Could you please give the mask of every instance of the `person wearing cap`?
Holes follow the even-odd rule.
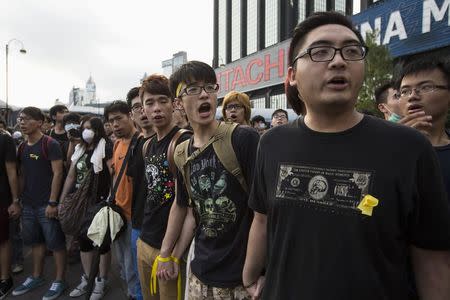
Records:
[[[241,125],[250,125],[251,110],[249,97],[247,94],[234,91],[232,91],[225,95],[222,105],[222,114],[225,121],[231,121],[237,123]]]

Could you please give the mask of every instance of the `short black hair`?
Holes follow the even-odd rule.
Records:
[[[375,96],[375,101],[377,105],[382,103],[386,103],[387,101],[388,94],[388,90],[391,88],[395,89],[395,86],[393,82],[391,81],[389,81],[382,84],[375,89],[374,98]]]
[[[181,83],[186,83],[184,84],[189,85],[198,81],[202,81],[206,83],[217,83],[217,78],[213,68],[207,64],[203,62],[197,61],[190,61],[180,66],[170,77],[169,84],[171,93],[174,97],[178,97],[177,92],[178,85]]]
[[[288,57],[288,65],[293,67],[295,70],[295,65],[293,65],[295,57],[302,46],[305,39],[308,33],[317,28],[324,25],[335,24],[344,26],[351,30],[357,37],[362,46],[366,46],[365,42],[360,32],[356,28],[348,17],[338,12],[329,11],[327,12],[318,12],[314,13],[296,26],[293,32],[293,36],[289,46]],[[294,110],[298,114],[304,114],[306,111],[305,105],[299,95],[296,87],[290,86],[288,77],[286,78],[285,87],[286,98]]]
[[[5,129],[9,126],[7,126],[5,118],[2,116],[0,116],[0,124],[3,124],[5,128]]]
[[[288,119],[288,112],[286,110],[279,108],[281,109],[277,109],[273,112],[271,117],[273,118],[276,114],[281,113],[285,114],[287,119]]]
[[[254,116],[251,120],[251,123],[254,124],[256,122],[265,122],[265,118],[264,117],[260,115],[258,115]]]
[[[57,104],[59,105],[54,105],[54,106],[50,108],[49,113],[51,118],[53,119],[56,115],[56,114],[61,112],[68,111],[68,109],[65,105]]]
[[[40,109],[36,107],[29,106],[24,108],[19,112],[22,114],[24,114],[32,118],[33,120],[45,122],[44,121],[45,118],[44,115]]]
[[[127,102],[120,100],[115,100],[117,101],[113,101],[112,103],[105,107],[104,112],[104,118],[109,121],[108,117],[110,113],[119,112],[123,114],[127,114],[127,115],[131,112],[131,108],[128,106]]]
[[[74,112],[66,114],[63,118],[63,126],[64,126],[69,123],[78,124],[80,124],[81,120],[81,116],[77,113],[72,113]]]
[[[396,83],[397,89],[399,89],[403,78],[408,75],[415,74],[425,71],[431,71],[437,69],[441,71],[444,75],[447,82],[447,86],[450,90],[450,63],[443,58],[433,55],[433,56],[416,59],[409,61],[402,66],[400,73],[399,79]]]
[[[132,103],[131,105],[132,100],[139,96],[139,87],[132,87],[134,88],[130,89],[128,93],[127,92],[126,100],[129,107],[131,107]]]

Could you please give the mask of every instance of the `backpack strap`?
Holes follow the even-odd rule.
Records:
[[[232,174],[239,182],[244,191],[248,194],[249,193],[249,189],[244,176],[235,152],[232,143],[232,134],[235,129],[239,126],[237,123],[225,122],[221,122],[216,132],[217,137],[213,145],[214,150],[217,156],[222,164],[226,170]]]
[[[48,160],[49,144],[50,143],[52,139],[51,137],[44,134],[42,138],[41,149],[43,157],[46,160]]]
[[[177,167],[174,160],[174,154],[177,143],[180,137],[184,134],[191,133],[192,135],[192,131],[185,129],[179,129],[172,138],[169,144],[167,153],[167,157],[169,165],[169,169],[173,176],[176,177],[176,169]]]
[[[189,205],[193,204],[192,203],[192,194],[190,180],[190,167],[187,163],[188,157],[188,151],[190,142],[192,138],[185,141],[176,146],[175,151],[173,156],[174,162],[176,166],[182,175],[185,184],[189,199],[188,200]],[[177,195],[178,192],[178,186],[179,185],[175,184],[176,189],[175,190]]]
[[[155,135],[151,136],[148,140],[144,142],[142,149],[142,153],[144,161],[145,161],[145,157],[147,156],[148,148],[151,142],[154,137],[154,136]]]
[[[17,156],[19,163],[20,163],[22,159],[22,155],[26,144],[24,144],[28,142],[26,141],[27,140],[23,141],[19,144],[17,152]]]

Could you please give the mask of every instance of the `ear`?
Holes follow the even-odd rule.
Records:
[[[379,103],[377,107],[378,109],[378,110],[385,114],[390,114],[390,113],[385,107],[384,103],[380,103],[380,105]]]
[[[288,77],[290,86],[297,86],[296,71],[292,66],[288,68]]]

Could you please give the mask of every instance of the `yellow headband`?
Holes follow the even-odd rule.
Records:
[[[178,98],[182,88],[183,82],[180,82],[177,87],[176,92],[176,97]]]

